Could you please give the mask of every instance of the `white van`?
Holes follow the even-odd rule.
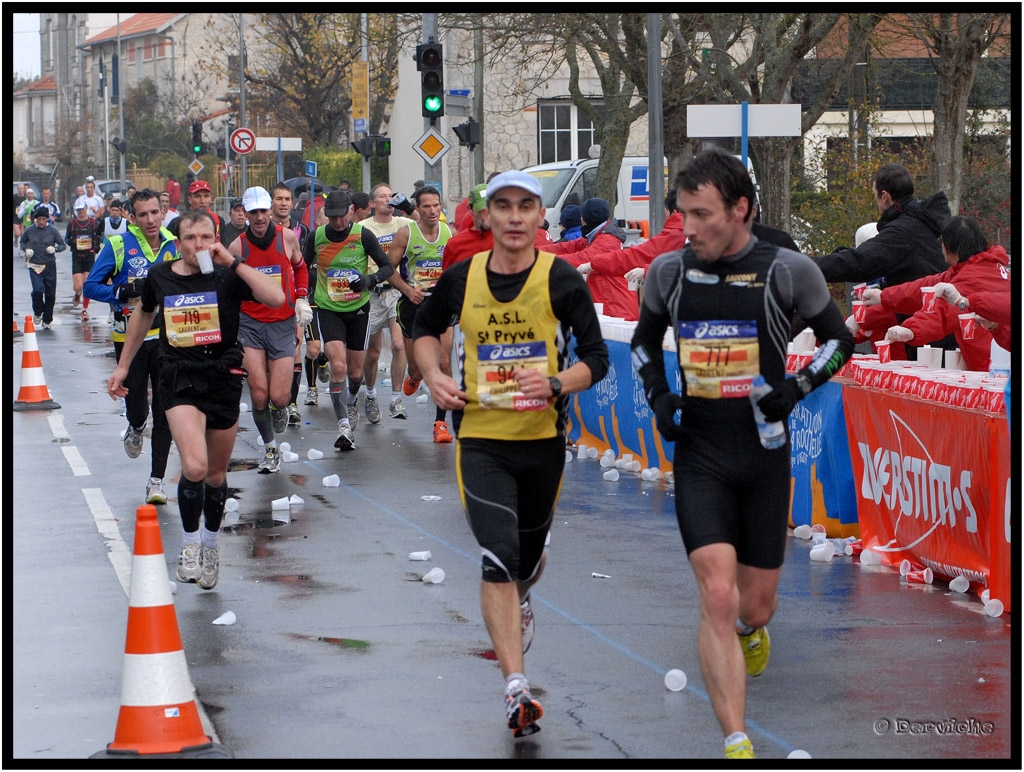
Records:
[[[529,167],[523,170],[535,177],[541,182],[549,229],[553,238],[558,238],[560,211],[569,203],[581,204],[588,199],[597,196],[596,181],[599,160],[590,158],[570,161],[556,162]],[[616,186],[616,199],[612,211],[612,216],[624,227],[641,229],[646,232],[649,214],[648,157],[625,157],[622,162]]]
[[[570,161],[556,162],[528,167],[523,170],[540,180],[550,233],[553,239],[558,238],[560,213],[567,204],[567,199],[575,197],[571,202],[579,204],[597,195],[596,180],[599,160],[589,158]],[[612,216],[621,227],[638,230],[640,235],[645,238],[649,237],[650,197],[647,157],[625,157],[620,168],[616,186],[616,200],[612,209]],[[757,191],[757,184],[752,165],[748,156],[747,166]],[[666,162],[664,177],[666,186],[671,185]]]

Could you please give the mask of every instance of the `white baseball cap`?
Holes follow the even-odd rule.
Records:
[[[488,200],[499,190],[506,187],[514,187],[519,188],[541,199],[543,193],[540,181],[535,177],[525,172],[518,170],[510,170],[497,175],[487,184],[486,195]]]
[[[265,188],[257,186],[249,188],[244,192],[242,199],[242,204],[246,212],[262,209],[267,210],[272,209],[272,200],[270,195]]]
[[[86,177],[86,181],[89,182],[93,182],[95,181],[94,177],[90,175]]]

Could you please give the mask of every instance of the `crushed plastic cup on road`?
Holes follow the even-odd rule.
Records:
[[[248,404],[243,402],[239,404],[239,409],[241,413],[245,413],[249,411],[249,407]]]
[[[418,551],[409,553],[409,560],[416,561],[425,561],[431,559],[431,553],[428,549],[428,551]]]
[[[827,533],[825,526],[819,523],[811,525],[811,533],[819,533],[823,535]]]
[[[810,560],[820,562],[828,562],[832,560],[835,554],[833,542],[826,541],[820,544],[816,544],[810,551]]]
[[[687,678],[685,672],[679,669],[671,669],[665,674],[664,679],[665,686],[670,690],[678,692],[684,689],[687,683]]]
[[[415,400],[417,404],[425,404],[428,400],[428,395],[424,394],[418,396]]]
[[[795,749],[788,754],[787,759],[809,759],[813,757],[805,750],[800,749]]]
[[[335,474],[324,477],[322,481],[324,487],[340,487],[340,477],[336,474]]]
[[[422,577],[422,581],[425,583],[442,583],[445,577],[445,572],[439,567],[433,568]]]
[[[288,497],[282,497],[272,501],[272,510],[287,510],[290,505]]]
[[[421,495],[421,500],[429,502],[435,502],[441,500],[441,496],[435,495]]]
[[[289,503],[291,506],[295,506],[304,504],[304,500],[296,494],[293,494],[289,499]]]
[[[323,458],[324,454],[320,451],[316,449],[309,449],[307,452],[307,458],[310,460],[319,460]]]
[[[230,497],[225,500],[224,509],[225,512],[234,512],[239,510],[239,504],[238,500],[232,497]]]
[[[798,539],[807,540],[811,539],[812,529],[810,525],[806,524],[797,525],[793,530],[793,536]]]
[[[232,625],[237,621],[236,616],[233,611],[226,611],[226,612],[214,620],[213,620],[212,624],[219,625]]]
[[[293,463],[299,461],[299,454],[289,451],[284,451],[281,455],[281,459],[283,463]]]

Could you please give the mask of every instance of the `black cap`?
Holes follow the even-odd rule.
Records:
[[[352,204],[350,193],[342,190],[335,190],[328,194],[324,207],[325,215],[329,217],[343,216],[348,214]]]
[[[234,208],[243,206],[243,202],[241,198],[233,198],[230,200],[229,211],[234,209]]]

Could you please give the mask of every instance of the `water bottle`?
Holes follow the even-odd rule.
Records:
[[[757,403],[762,397],[772,391],[772,387],[768,385],[762,375],[758,375],[752,379],[750,398],[753,409],[755,421],[762,446],[767,449],[776,449],[782,447],[786,441],[786,435],[784,423],[780,421],[768,423]]]

